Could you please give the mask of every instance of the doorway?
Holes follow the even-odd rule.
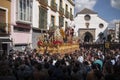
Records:
[[[6,44],[2,44],[3,55],[7,55],[8,47],[8,45]]]
[[[93,42],[93,37],[91,33],[90,32],[86,32],[84,38],[84,42]]]

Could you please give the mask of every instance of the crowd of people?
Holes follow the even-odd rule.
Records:
[[[1,57],[0,62],[0,80],[120,80],[120,49],[112,49],[105,53],[103,53],[103,51],[97,48],[87,48],[81,47],[80,50],[74,52],[63,54],[58,53],[50,55],[49,53],[43,54],[37,53],[36,49],[35,49],[30,52],[23,51],[25,52],[14,51],[10,52],[10,54],[6,57]]]

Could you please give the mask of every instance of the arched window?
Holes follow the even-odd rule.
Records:
[[[99,26],[99,28],[103,28],[104,26],[104,24],[100,23]]]
[[[89,21],[91,17],[89,16],[91,15],[85,15],[84,18],[86,21]]]

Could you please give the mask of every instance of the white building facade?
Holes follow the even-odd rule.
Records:
[[[7,55],[8,53],[9,55],[10,46],[12,42],[10,36],[11,32],[10,27],[11,23],[10,25],[11,21],[10,18],[11,20],[11,10],[10,5],[11,7],[11,2],[8,0],[1,0],[0,3],[0,56],[1,58]]]
[[[47,23],[48,21],[47,26],[49,30],[49,27],[53,26],[56,25],[54,26],[64,27],[64,28],[68,26],[69,26],[70,22],[74,21],[73,20],[74,10],[74,5],[75,7],[73,0],[48,0],[48,6],[51,6],[49,7],[48,8],[48,16]]]
[[[73,20],[74,12],[74,8],[75,4],[74,4],[73,0],[33,0],[33,13],[32,17],[33,15],[32,20],[32,48],[36,48],[38,46],[36,45],[39,39],[39,36],[44,34],[47,33],[48,30],[52,27],[56,28],[61,27],[64,29],[66,29],[64,28],[69,26],[69,25]]]
[[[31,45],[32,41],[31,35],[32,33],[31,34],[32,20],[32,10],[33,0],[11,0],[11,34],[10,36],[13,42],[13,47],[15,50],[19,50],[21,51],[25,49],[25,47],[28,47],[26,46]]]
[[[119,42],[120,34],[120,21],[116,21],[115,24],[115,42]]]
[[[106,37],[107,33],[106,31],[107,29],[108,23],[106,21],[99,17],[97,13],[89,9],[86,8],[77,13],[75,19],[74,17],[75,31],[76,34],[82,42],[100,42],[100,38],[99,36],[102,32],[102,37]]]
[[[62,27],[64,29],[69,26],[69,25],[73,20],[74,12],[74,8],[75,4],[74,4],[73,0],[11,0],[11,33],[10,38],[12,39],[13,43],[13,48],[17,50],[23,50],[26,48],[24,47],[30,46],[31,48],[35,48],[37,47],[37,43],[40,35],[43,35],[47,33],[50,27],[56,27],[54,28]]]

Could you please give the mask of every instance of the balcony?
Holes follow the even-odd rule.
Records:
[[[70,20],[73,20],[73,16],[70,12]]]
[[[40,4],[41,4],[45,7],[49,6],[48,5],[48,0],[38,0]]]
[[[69,18],[70,14],[66,9],[65,13],[65,17],[68,18]]]
[[[56,12],[57,10],[57,4],[53,1],[51,1],[51,6],[50,6],[52,10]]]
[[[5,35],[9,35],[10,33],[10,24],[6,23],[0,23],[0,35],[5,36]]]
[[[74,2],[72,1],[74,0],[68,0],[68,1],[71,5],[75,6]]]
[[[61,17],[60,15],[59,20],[59,26],[62,27],[64,26],[64,17]]]
[[[64,8],[63,7],[59,7],[59,13],[62,15],[64,15]]]

